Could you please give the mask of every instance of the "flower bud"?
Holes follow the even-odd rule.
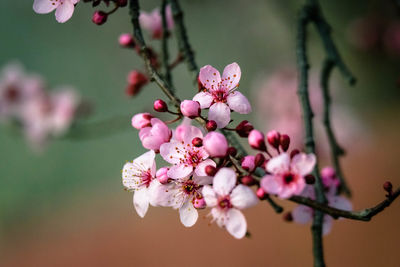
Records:
[[[181,102],[180,107],[181,113],[186,117],[193,119],[199,116],[201,111],[199,102],[191,100],[185,100]]]
[[[245,185],[250,186],[256,184],[256,180],[250,175],[247,175],[241,178],[241,183]]]
[[[237,125],[236,130],[236,131],[240,137],[244,137],[244,138],[248,137],[249,133],[255,128],[246,120],[243,121]]]
[[[290,154],[291,159],[292,158],[296,155],[300,153],[301,152],[297,149],[293,149]]]
[[[270,145],[276,149],[278,149],[280,144],[280,133],[275,130],[274,130],[267,132],[267,140]]]
[[[287,222],[291,222],[293,221],[293,217],[291,212],[288,212],[283,215],[283,220]]]
[[[227,153],[229,155],[233,157],[235,157],[237,153],[237,149],[234,147],[229,147]]]
[[[203,145],[203,141],[200,137],[196,137],[192,139],[192,144],[196,147],[201,147]]]
[[[249,172],[253,172],[256,166],[255,165],[255,156],[249,155],[247,156],[246,156],[242,159],[241,166],[243,169]]]
[[[228,143],[224,135],[220,133],[216,132],[212,131],[214,132],[210,132],[204,137],[203,141],[203,145],[205,149],[211,157],[225,157],[227,154],[228,147]]]
[[[311,174],[309,174],[304,177],[305,179],[306,184],[309,184],[310,185],[315,183],[315,177]]]
[[[120,45],[121,46],[127,48],[131,48],[135,47],[135,42],[131,34],[125,33],[120,35],[118,40]]]
[[[167,105],[163,100],[159,99],[155,101],[153,106],[155,111],[160,112],[166,112],[168,110],[168,106]]]
[[[263,154],[262,153],[258,153],[255,157],[255,166],[258,167],[262,166],[264,163],[266,159],[265,158]]]
[[[164,184],[168,183],[168,181],[169,177],[168,177],[167,173],[169,169],[168,167],[163,167],[159,169],[156,173],[156,177],[158,181],[162,184]]]
[[[216,172],[217,172],[217,168],[211,165],[207,165],[209,166],[206,166],[205,171],[208,176],[215,176]]]
[[[263,133],[257,130],[253,130],[249,133],[248,137],[248,141],[250,146],[255,149],[259,150],[264,151],[266,150],[266,146]]]
[[[206,128],[209,132],[214,131],[217,129],[217,125],[215,121],[213,120],[209,120],[208,122],[207,120],[206,127]]]
[[[198,76],[197,79],[197,83],[199,92],[203,90],[204,88],[205,90],[205,88],[199,78]]]
[[[284,134],[280,136],[280,144],[282,148],[285,152],[288,150],[290,143],[290,137],[286,134]]]
[[[268,195],[261,187],[257,189],[256,194],[259,199],[262,200],[266,199],[266,198]]]
[[[98,25],[100,25],[104,24],[107,20],[108,14],[102,11],[95,11],[95,12],[92,17],[92,22]]]
[[[392,194],[392,189],[393,187],[391,182],[390,181],[386,181],[383,185],[384,190],[387,192],[388,192],[389,196]]]
[[[115,1],[116,5],[118,5],[119,7],[123,7],[127,6],[127,4],[128,0],[117,0]]]
[[[128,86],[126,90],[126,94],[130,96],[134,96],[140,92],[141,88],[149,82],[149,81],[146,75],[136,70],[134,70],[129,73],[127,78],[128,84]]]
[[[151,119],[154,117],[149,113],[140,113],[133,116],[131,122],[133,127],[139,130],[145,127],[150,127],[151,125]]]
[[[204,199],[205,198],[195,198],[193,201],[193,206],[197,209],[204,209],[206,207],[206,203]]]

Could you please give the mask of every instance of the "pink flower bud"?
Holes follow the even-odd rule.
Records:
[[[203,140],[199,137],[195,137],[194,139],[193,137],[192,144],[196,147],[201,147],[203,144]]]
[[[280,133],[274,130],[267,132],[267,140],[270,145],[276,149],[278,149],[278,148],[280,144]]]
[[[391,182],[390,181],[386,181],[383,185],[384,190],[390,195],[388,196],[392,195],[393,192],[392,191],[393,187]]]
[[[296,155],[300,153],[301,152],[297,149],[295,149],[291,151],[290,156],[292,158]]]
[[[168,183],[168,181],[169,177],[168,177],[167,173],[169,169],[168,167],[163,167],[159,169],[156,173],[156,177],[158,181],[162,184],[164,184]]]
[[[141,88],[149,82],[147,76],[140,72],[136,70],[134,70],[129,73],[127,78],[128,84],[128,86],[126,90],[126,94],[130,96],[134,96],[140,92]]]
[[[207,120],[206,127],[206,128],[209,132],[214,131],[217,129],[217,125],[215,121],[211,120],[209,120],[208,122]]]
[[[181,102],[180,109],[182,114],[186,117],[193,119],[199,116],[201,111],[199,102],[191,100],[185,100]]]
[[[205,171],[208,176],[214,176],[216,174],[217,170],[217,168],[211,165],[207,165],[209,166],[206,166]]]
[[[246,156],[242,159],[241,166],[243,169],[249,172],[253,172],[255,168],[255,156],[251,155],[247,155],[249,156]]]
[[[263,154],[262,153],[258,153],[255,157],[255,166],[258,167],[262,166],[264,163],[266,159],[265,158]]]
[[[102,11],[95,11],[95,12],[92,17],[92,22],[98,25],[100,25],[104,24],[107,20],[108,14]]]
[[[204,199],[205,198],[195,198],[193,201],[193,206],[197,209],[204,209],[206,207],[206,203]]]
[[[293,217],[291,212],[288,212],[283,215],[283,220],[287,222],[291,222],[293,221]]]
[[[154,105],[154,110],[158,112],[166,112],[168,110],[168,106],[167,105],[163,100],[159,99],[155,101],[153,107]]]
[[[203,145],[206,151],[208,152],[211,157],[225,157],[227,153],[228,147],[228,143],[224,135],[220,133],[214,131],[209,133],[204,137],[203,141]]]
[[[237,153],[237,149],[234,147],[229,147],[227,153],[229,155],[233,157],[235,157]]]
[[[238,134],[240,136],[245,138],[248,137],[249,133],[255,128],[246,120],[244,120],[236,127],[236,131]]]
[[[256,180],[250,175],[248,175],[241,178],[241,183],[245,185],[250,186],[256,184]]]
[[[257,197],[261,200],[264,200],[267,196],[268,195],[262,188],[258,188],[256,192]]]
[[[140,113],[133,116],[131,121],[133,127],[139,130],[145,127],[147,127],[151,126],[151,119],[154,117],[149,113]]]
[[[135,43],[133,38],[131,34],[126,33],[119,35],[119,43],[122,47],[131,48],[135,47]]]
[[[255,149],[259,150],[264,151],[266,150],[266,146],[263,133],[257,130],[253,130],[249,133],[248,137],[248,141],[250,146]]]
[[[282,148],[285,152],[288,150],[290,143],[290,137],[286,134],[284,134],[280,136],[280,144]]]

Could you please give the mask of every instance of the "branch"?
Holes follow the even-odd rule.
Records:
[[[331,156],[332,160],[336,173],[339,178],[340,182],[339,193],[343,191],[346,195],[351,196],[351,192],[347,184],[342,171],[339,159],[339,157],[344,155],[345,151],[341,148],[337,141],[332,128],[332,124],[330,118],[331,97],[329,91],[329,79],[335,64],[333,61],[328,58],[324,62],[321,74],[321,88],[323,97],[324,105],[324,112],[323,121],[330,145],[331,149]]]
[[[400,195],[400,188],[399,188],[391,194],[387,195],[386,199],[381,202],[374,207],[365,209],[360,211],[348,211],[334,208],[317,202],[311,199],[299,196],[294,196],[289,199],[294,202],[307,206],[320,211],[331,216],[336,219],[341,217],[344,218],[362,221],[369,221],[376,215],[383,211],[386,207],[390,206],[393,201]]]
[[[162,29],[163,27],[162,36],[162,59],[164,70],[164,76],[167,83],[170,87],[171,91],[174,91],[172,84],[171,69],[169,65],[168,41],[168,39],[169,35],[170,37],[170,33],[168,27],[166,15],[166,9],[168,0],[162,0],[161,10],[160,11],[162,19]]]

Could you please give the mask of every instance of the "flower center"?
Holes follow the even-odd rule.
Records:
[[[285,184],[289,184],[293,182],[295,178],[295,176],[291,173],[287,173],[283,175],[283,180]]]
[[[7,90],[5,92],[5,97],[8,101],[13,102],[15,102],[19,97],[20,93],[18,89],[14,87],[10,86],[12,87],[7,88]]]
[[[199,189],[199,185],[198,185],[192,180],[187,180],[187,181],[183,183],[182,188],[184,192],[188,195],[194,194]]]
[[[142,179],[142,183],[144,186],[149,187],[150,184],[153,179],[152,175],[151,174],[150,169],[148,170],[144,172],[143,172],[141,177]]]
[[[233,207],[232,206],[232,205],[230,201],[230,197],[228,196],[227,196],[220,198],[218,201],[218,205],[221,209],[225,209],[225,210]]]
[[[213,95],[214,101],[217,102],[221,102],[225,103],[226,102],[226,98],[227,96],[225,91],[221,90],[217,90],[212,93]]]

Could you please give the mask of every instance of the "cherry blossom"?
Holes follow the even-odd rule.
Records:
[[[251,107],[249,102],[246,97],[236,90],[239,85],[241,74],[240,66],[236,63],[233,63],[226,66],[223,73],[222,78],[221,77],[219,71],[209,65],[202,67],[199,74],[199,81],[202,83],[204,90],[194,96],[193,100],[199,102],[202,109],[210,108],[209,109],[208,119],[216,122],[219,129],[228,125],[230,121],[230,112],[232,110],[241,114],[247,114],[251,112]]]
[[[137,213],[140,217],[144,217],[148,209],[150,201],[150,197],[149,192],[150,185],[157,183],[159,184],[155,178],[156,170],[155,155],[154,151],[150,150],[132,161],[125,164],[122,171],[122,182],[125,188],[130,191],[134,191],[133,199],[133,203]]]
[[[245,236],[247,229],[247,223],[244,216],[240,210],[256,205],[258,201],[257,197],[249,187],[240,184],[236,186],[237,179],[236,174],[231,168],[222,168],[216,174],[213,181],[213,186],[205,185],[202,192],[206,203],[208,207],[212,207],[211,214],[215,222],[221,227],[225,227],[231,235],[238,239],[242,238]]]
[[[46,14],[56,10],[55,13],[56,20],[60,23],[63,23],[67,21],[72,17],[74,11],[75,5],[81,0],[34,0],[33,9],[36,13],[41,14]]]
[[[134,115],[131,120],[132,126],[137,129],[139,130],[145,127],[150,127],[151,125],[151,119],[154,117],[149,113],[141,113]]]
[[[140,23],[143,28],[147,30],[151,33],[153,39],[161,39],[163,30],[162,23],[162,19],[159,8],[155,8],[150,13],[144,12],[146,11],[141,11],[139,18]],[[167,25],[169,30],[173,29],[174,25],[174,23],[172,15],[171,7],[168,5],[166,8],[166,15]]]
[[[139,138],[141,141],[144,148],[151,149],[157,151],[159,151],[161,145],[167,142],[171,139],[172,133],[170,129],[168,127],[164,122],[156,118],[153,118],[150,120],[151,126],[142,128],[139,133]]]
[[[192,144],[192,140],[197,137],[203,138],[203,135],[200,129],[194,126],[188,126],[184,132],[182,140],[177,140],[173,139],[168,143],[162,144],[160,148],[160,153],[164,160],[172,164],[168,172],[168,176],[174,179],[183,178],[189,176],[193,171],[199,176],[206,176],[205,168],[209,165],[216,166],[215,161],[208,159],[209,155],[203,147],[197,147]]]
[[[313,169],[316,162],[315,154],[310,154],[300,153],[296,155],[291,159],[287,153],[283,153],[269,160],[266,166],[266,170],[270,173],[264,176],[261,181],[260,184],[264,191],[271,194],[276,194],[282,198],[288,198],[293,195],[297,195],[301,193],[306,185],[305,183],[304,176],[310,173]]]

